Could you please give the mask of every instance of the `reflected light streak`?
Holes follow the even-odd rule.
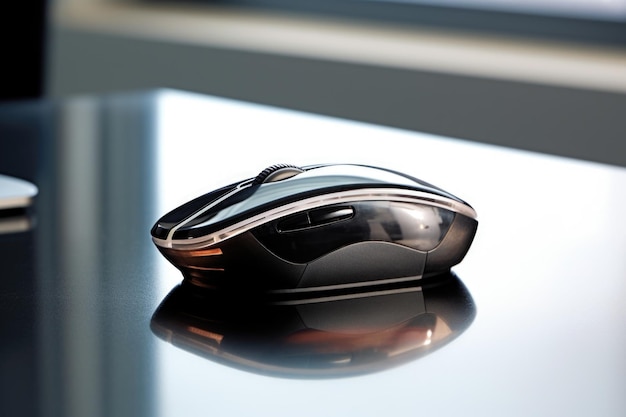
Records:
[[[540,15],[544,14],[549,15],[598,19],[603,19],[617,21],[624,21],[626,18],[626,1],[622,0],[605,0],[601,1],[593,0],[525,0],[525,2],[494,0],[381,0],[375,0],[396,3],[402,3],[433,4],[438,6],[457,7],[465,7],[473,9],[495,10],[530,13]]]
[[[432,339],[433,331],[429,329],[427,332],[426,337],[426,339],[423,344],[424,345],[426,346],[431,344],[432,343]]]
[[[215,256],[221,255],[223,254],[221,249],[219,248],[215,248],[217,249],[209,249],[203,250],[189,251],[188,256],[196,257]]]

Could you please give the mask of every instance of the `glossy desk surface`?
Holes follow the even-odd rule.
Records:
[[[62,102],[1,104],[0,109],[0,173],[27,178],[39,187],[39,194],[29,215],[6,226],[0,238],[0,385],[0,416],[347,416],[625,416],[626,407],[626,169],[484,145],[215,98],[165,90],[154,92],[78,98]],[[233,365],[215,348],[215,330],[181,327],[214,342],[212,346],[196,346],[196,352],[164,341],[150,319],[165,296],[180,283],[183,276],[160,255],[150,240],[149,228],[160,215],[199,194],[250,176],[275,163],[306,165],[324,162],[349,162],[389,167],[433,183],[471,203],[479,215],[479,231],[466,259],[453,269],[467,290],[465,320],[452,342],[406,361],[344,377],[278,375]],[[260,313],[242,308],[237,320],[255,323]],[[257,341],[266,342],[263,326],[251,325]],[[366,343],[382,351],[376,335]]]

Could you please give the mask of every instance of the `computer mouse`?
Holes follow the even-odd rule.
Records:
[[[162,254],[183,273],[186,280],[204,287],[270,291],[275,292],[306,292],[414,280],[448,271],[464,258],[473,240],[478,224],[475,210],[466,202],[439,188],[418,179],[389,169],[353,164],[324,164],[302,167],[280,164],[268,167],[254,177],[215,190],[186,203],[161,217],[151,229],[153,241]],[[242,281],[240,277],[251,277]]]

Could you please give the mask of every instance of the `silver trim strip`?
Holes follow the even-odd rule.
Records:
[[[409,293],[413,292],[418,293],[422,292],[422,286],[413,287],[389,290],[381,290],[361,293],[353,294],[348,294],[333,296],[324,296],[308,299],[290,300],[271,302],[272,305],[297,305],[318,303],[353,299],[360,298],[366,298],[378,296],[399,294],[404,293]]]
[[[422,279],[422,275],[416,275],[414,276],[396,278],[390,278],[378,280],[367,281],[343,284],[321,286],[301,288],[271,290],[267,291],[267,294],[291,294],[335,290],[356,288],[360,287],[377,286],[383,284],[406,283],[404,282],[418,281]]]
[[[381,188],[350,190],[313,197],[287,204],[257,215],[205,236],[182,240],[172,240],[173,232],[183,225],[197,217],[195,214],[180,224],[169,233],[167,239],[153,238],[154,243],[158,246],[168,248],[184,250],[190,250],[204,248],[214,245],[260,225],[291,214],[331,204],[346,203],[361,201],[388,201],[418,203],[450,210],[464,215],[473,219],[477,217],[475,210],[471,207],[458,201],[445,197],[425,192],[413,190]],[[214,205],[210,204],[206,209]],[[201,212],[206,212],[205,208]]]

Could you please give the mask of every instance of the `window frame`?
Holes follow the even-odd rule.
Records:
[[[267,10],[272,12],[297,13],[321,17],[363,20],[370,22],[393,23],[411,26],[515,37],[521,37],[535,39],[594,44],[609,46],[626,46],[626,20],[605,20],[598,18],[588,18],[494,10],[488,10],[484,8],[468,8],[370,0],[188,0],[184,0],[182,3],[216,5],[226,7]],[[180,1],[166,0],[133,0],[144,3],[181,4]]]

